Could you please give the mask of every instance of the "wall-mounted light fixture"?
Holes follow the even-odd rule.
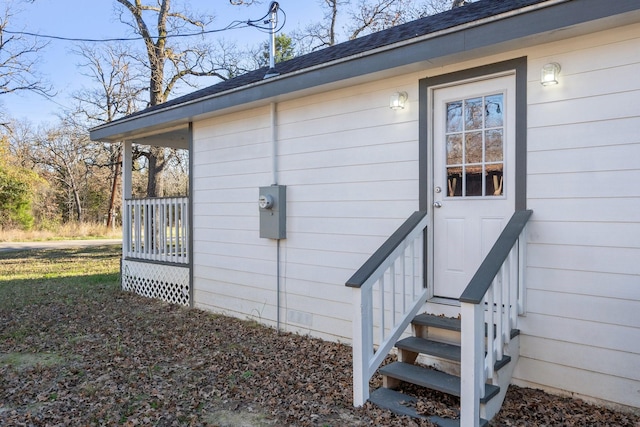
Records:
[[[558,84],[558,75],[561,69],[560,65],[554,62],[552,63],[548,63],[543,66],[541,70],[541,85],[546,86],[554,85]]]
[[[403,109],[405,108],[405,105],[408,98],[408,96],[407,92],[402,91],[404,92],[397,92],[392,95],[391,94],[389,107],[394,110]]]

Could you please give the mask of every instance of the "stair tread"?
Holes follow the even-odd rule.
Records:
[[[415,407],[417,400],[415,397],[404,394],[395,390],[382,387],[372,392],[370,396],[369,401],[381,408],[387,409],[399,415],[405,415],[415,418],[426,419],[427,417],[418,413]]]
[[[422,314],[416,315],[412,321],[413,324],[422,326],[433,327],[457,332],[461,332],[461,320],[458,318],[451,318],[425,313]],[[520,334],[520,329],[511,329],[510,336],[512,339]],[[494,324],[494,335],[497,327]],[[486,335],[486,329],[487,325],[485,323],[485,337]]]
[[[394,362],[379,369],[381,374],[403,381],[439,391],[459,397],[461,392],[460,377],[416,365],[400,362]],[[485,396],[480,402],[485,403],[499,393],[500,387],[489,384],[485,384]]]
[[[418,315],[414,317],[412,323],[422,326],[433,327],[460,332],[461,330],[461,323],[460,319],[445,317],[424,313]]]
[[[430,419],[428,420],[440,427],[460,427],[460,419],[452,419],[442,418],[437,416],[433,416],[428,418]],[[479,427],[487,427],[489,424],[488,420],[480,418]]]
[[[461,353],[460,346],[411,336],[403,339],[396,343],[397,348],[444,359],[456,362],[460,362],[461,358]],[[498,371],[508,364],[511,360],[511,357],[507,355],[503,355],[503,359],[495,361],[494,370]]]
[[[397,348],[442,358],[445,359],[460,362],[460,346],[411,336],[413,337],[408,337],[401,340],[396,343]]]
[[[457,419],[449,419],[436,416],[428,416],[418,413],[415,407],[417,400],[415,397],[393,390],[385,388],[379,388],[371,393],[369,401],[381,408],[389,410],[398,415],[402,415],[420,419],[427,419],[433,423],[441,427],[458,427],[461,422]],[[480,426],[488,426],[488,421],[480,418]]]

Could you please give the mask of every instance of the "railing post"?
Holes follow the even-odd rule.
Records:
[[[142,228],[144,224],[143,216],[144,212],[143,206],[141,205],[141,201],[137,200],[134,201],[135,205],[134,218],[134,226],[135,240],[135,244],[134,251],[139,254],[143,252]]]
[[[486,353],[483,365],[485,378],[489,378],[493,376],[493,369],[495,361],[495,331],[493,326],[496,322],[498,314],[494,307],[496,307],[495,290],[497,283],[497,279],[494,279],[493,284],[486,293],[485,297],[486,307],[484,311],[484,322],[486,325]]]
[[[462,302],[461,307],[461,376],[460,415],[460,425],[466,427],[479,427],[480,413],[480,400],[482,396],[485,382],[484,369],[484,345],[483,341],[484,333],[484,311],[482,305]]]
[[[191,255],[188,251],[188,239],[187,239],[189,227],[190,227],[189,222],[190,215],[189,212],[189,205],[188,200],[184,199],[182,204],[181,215],[181,223],[183,228],[182,231],[182,249],[186,260],[189,261]]]
[[[520,235],[516,244],[518,260],[518,293],[516,297],[517,299],[517,314],[521,315],[525,313],[524,304],[525,274],[524,274],[526,266],[526,233],[527,227],[525,226],[522,231]]]
[[[406,298],[405,265],[401,266],[403,285],[399,286],[396,275],[396,262],[406,263],[407,247],[414,245],[416,240],[421,240],[428,220],[425,212],[416,212],[399,227],[399,228],[362,266],[345,284],[353,289],[353,326],[352,341],[354,406],[362,406],[369,398],[369,381],[372,375],[410,323],[427,298],[426,288],[419,292],[412,290],[414,297],[409,306],[402,302],[403,311],[399,320],[396,311],[400,302],[398,298]],[[376,350],[374,352],[374,326],[379,329],[380,335]],[[389,297],[392,306],[388,309],[387,292],[391,293]],[[412,283],[421,282],[416,277],[412,277]],[[424,278],[424,272],[420,269],[419,277]],[[374,292],[376,301],[379,306],[374,307]],[[387,320],[393,321],[387,329]],[[385,283],[388,276],[389,291]],[[401,290],[404,295],[396,295]],[[411,263],[415,268],[415,259]],[[412,276],[416,274],[412,269]],[[415,255],[412,249],[411,256]]]
[[[372,294],[370,289],[353,288],[353,304],[354,308],[352,350],[353,352],[353,384],[354,406],[358,407],[363,405],[369,398],[369,361],[373,353],[373,332],[371,327],[372,323]]]
[[[124,199],[123,204],[123,227],[122,225],[123,233],[123,253],[125,257],[128,256],[132,249],[132,238],[131,234],[132,226],[132,217],[133,219],[132,210],[133,208],[130,201]]]

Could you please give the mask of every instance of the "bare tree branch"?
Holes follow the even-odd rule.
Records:
[[[74,93],[73,97],[77,103],[75,110],[78,114],[89,120],[89,124],[93,126],[112,121],[118,118],[135,112],[142,103],[141,96],[148,88],[141,83],[142,76],[137,69],[130,64],[129,50],[126,46],[114,44],[103,46],[88,45],[84,44],[76,47],[73,52],[82,58],[82,62],[78,64],[83,74],[99,85],[94,89],[83,89]]]
[[[14,92],[25,91],[35,92],[44,96],[53,96],[52,87],[45,82],[36,69],[39,58],[38,53],[48,44],[40,42],[37,38],[9,34],[5,31],[13,15],[9,4],[6,4],[3,14],[0,18],[0,95]]]
[[[225,76],[219,69],[213,66],[212,53],[209,48],[195,45],[182,46],[174,39],[169,39],[168,36],[179,34],[184,30],[196,28],[203,30],[213,17],[204,15],[196,19],[184,10],[172,9],[171,0],[158,0],[144,4],[141,0],[116,0],[130,13],[129,19],[124,19],[124,15],[120,13],[120,20],[128,25],[143,38],[147,55],[144,59],[132,53],[131,57],[140,61],[148,72],[149,106],[159,105],[167,100],[179,81],[189,84],[188,76],[206,76],[224,78]],[[162,173],[167,164],[165,150],[160,147],[152,147],[147,154],[149,168],[147,196],[162,196]],[[145,22],[145,16],[155,18],[152,25]]]
[[[404,12],[411,2],[406,0],[377,0],[373,2],[365,0],[359,0],[358,4],[355,10],[351,12],[351,19],[349,40],[352,40],[361,35],[375,32],[398,25],[407,21],[407,16]]]

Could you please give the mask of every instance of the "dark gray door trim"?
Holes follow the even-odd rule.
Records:
[[[429,173],[431,168],[428,149],[429,121],[431,100],[430,95],[430,88],[460,81],[468,80],[505,72],[515,71],[516,99],[516,127],[515,131],[516,141],[515,166],[516,170],[515,181],[516,192],[515,197],[515,210],[525,210],[527,202],[526,187],[527,167],[527,57],[522,57],[514,59],[442,75],[422,79],[419,83],[419,175],[419,210],[424,211],[429,211],[430,196],[427,188]]]

